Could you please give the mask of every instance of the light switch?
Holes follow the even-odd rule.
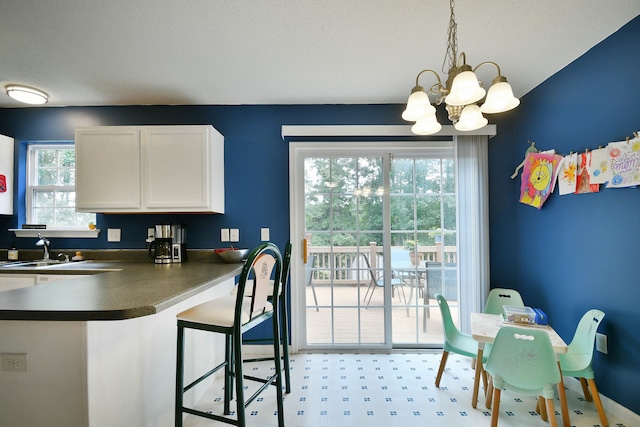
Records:
[[[221,242],[229,242],[230,240],[230,236],[229,229],[227,228],[223,229],[221,229]]]
[[[239,242],[239,229],[230,229],[230,242]]]
[[[269,228],[261,228],[261,241],[269,241],[270,239],[270,232]]]
[[[121,229],[108,229],[107,232],[107,242],[120,242],[121,240]]]

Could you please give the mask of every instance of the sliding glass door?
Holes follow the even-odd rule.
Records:
[[[307,257],[304,282],[295,288],[302,298],[294,298],[301,319],[300,348],[369,347],[434,347],[442,345],[442,330],[439,312],[433,298],[436,293],[444,293],[455,310],[458,297],[456,191],[455,168],[453,144],[449,143],[433,148],[414,147],[410,150],[384,151],[369,147],[354,147],[345,152],[344,148],[332,151],[327,148],[306,151],[297,163],[304,183],[295,221],[303,226]]]

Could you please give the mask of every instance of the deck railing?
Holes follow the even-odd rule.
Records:
[[[370,261],[372,270],[382,268],[383,264],[382,247],[374,244],[365,247],[347,246],[312,246],[308,247],[308,253],[315,255],[314,271],[312,277],[315,284],[331,283],[336,284],[355,284],[370,281],[370,273],[360,254],[366,255]],[[417,251],[419,261],[434,262],[443,262],[447,264],[457,264],[457,246],[443,246],[440,242],[432,246],[418,246]],[[394,248],[405,249],[400,246]],[[329,277],[332,272],[333,278]]]

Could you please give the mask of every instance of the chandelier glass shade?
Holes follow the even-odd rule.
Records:
[[[493,114],[505,112],[515,108],[519,105],[520,101],[514,97],[512,89],[505,77],[501,75],[500,68],[495,62],[483,62],[474,68],[466,63],[466,53],[457,54],[457,25],[455,21],[454,1],[450,0],[450,9],[451,13],[449,27],[448,42],[445,60],[449,59],[449,69],[445,71],[448,75],[444,85],[439,75],[435,70],[427,69],[420,71],[416,78],[416,85],[412,90],[401,118],[407,121],[413,121],[412,132],[419,135],[429,135],[437,132],[442,128],[436,117],[436,109],[431,103],[429,95],[436,96],[435,104],[440,105],[444,102],[448,113],[448,117],[454,125],[455,129],[461,131],[472,131],[483,127],[489,122],[482,114]],[[475,73],[479,67],[492,64],[497,70],[497,75],[488,91],[483,88]],[[420,77],[425,73],[432,73],[436,78],[437,82],[426,91],[419,83]]]

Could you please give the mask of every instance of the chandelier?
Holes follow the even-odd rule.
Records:
[[[473,68],[466,63],[466,56],[463,51],[458,57],[457,48],[457,27],[454,10],[454,0],[450,0],[450,18],[448,32],[448,44],[443,64],[442,71],[448,75],[444,86],[438,73],[430,69],[426,69],[419,72],[416,78],[416,84],[409,97],[406,108],[402,114],[403,120],[415,122],[411,129],[413,133],[420,135],[429,135],[438,132],[441,128],[441,124],[437,121],[435,108],[431,103],[429,96],[434,94],[436,106],[445,102],[449,120],[453,123],[456,130],[463,131],[472,131],[483,127],[489,122],[482,114],[489,114],[500,113],[511,110],[519,105],[520,101],[514,97],[512,89],[505,77],[501,75],[500,68],[495,62],[483,62]],[[483,65],[493,65],[497,70],[497,75],[488,91],[482,88],[482,84],[475,75],[475,71]],[[432,73],[438,81],[430,87],[427,92],[419,84],[419,79],[425,73]],[[448,72],[445,68],[448,59]],[[482,105],[477,104],[484,98]]]

